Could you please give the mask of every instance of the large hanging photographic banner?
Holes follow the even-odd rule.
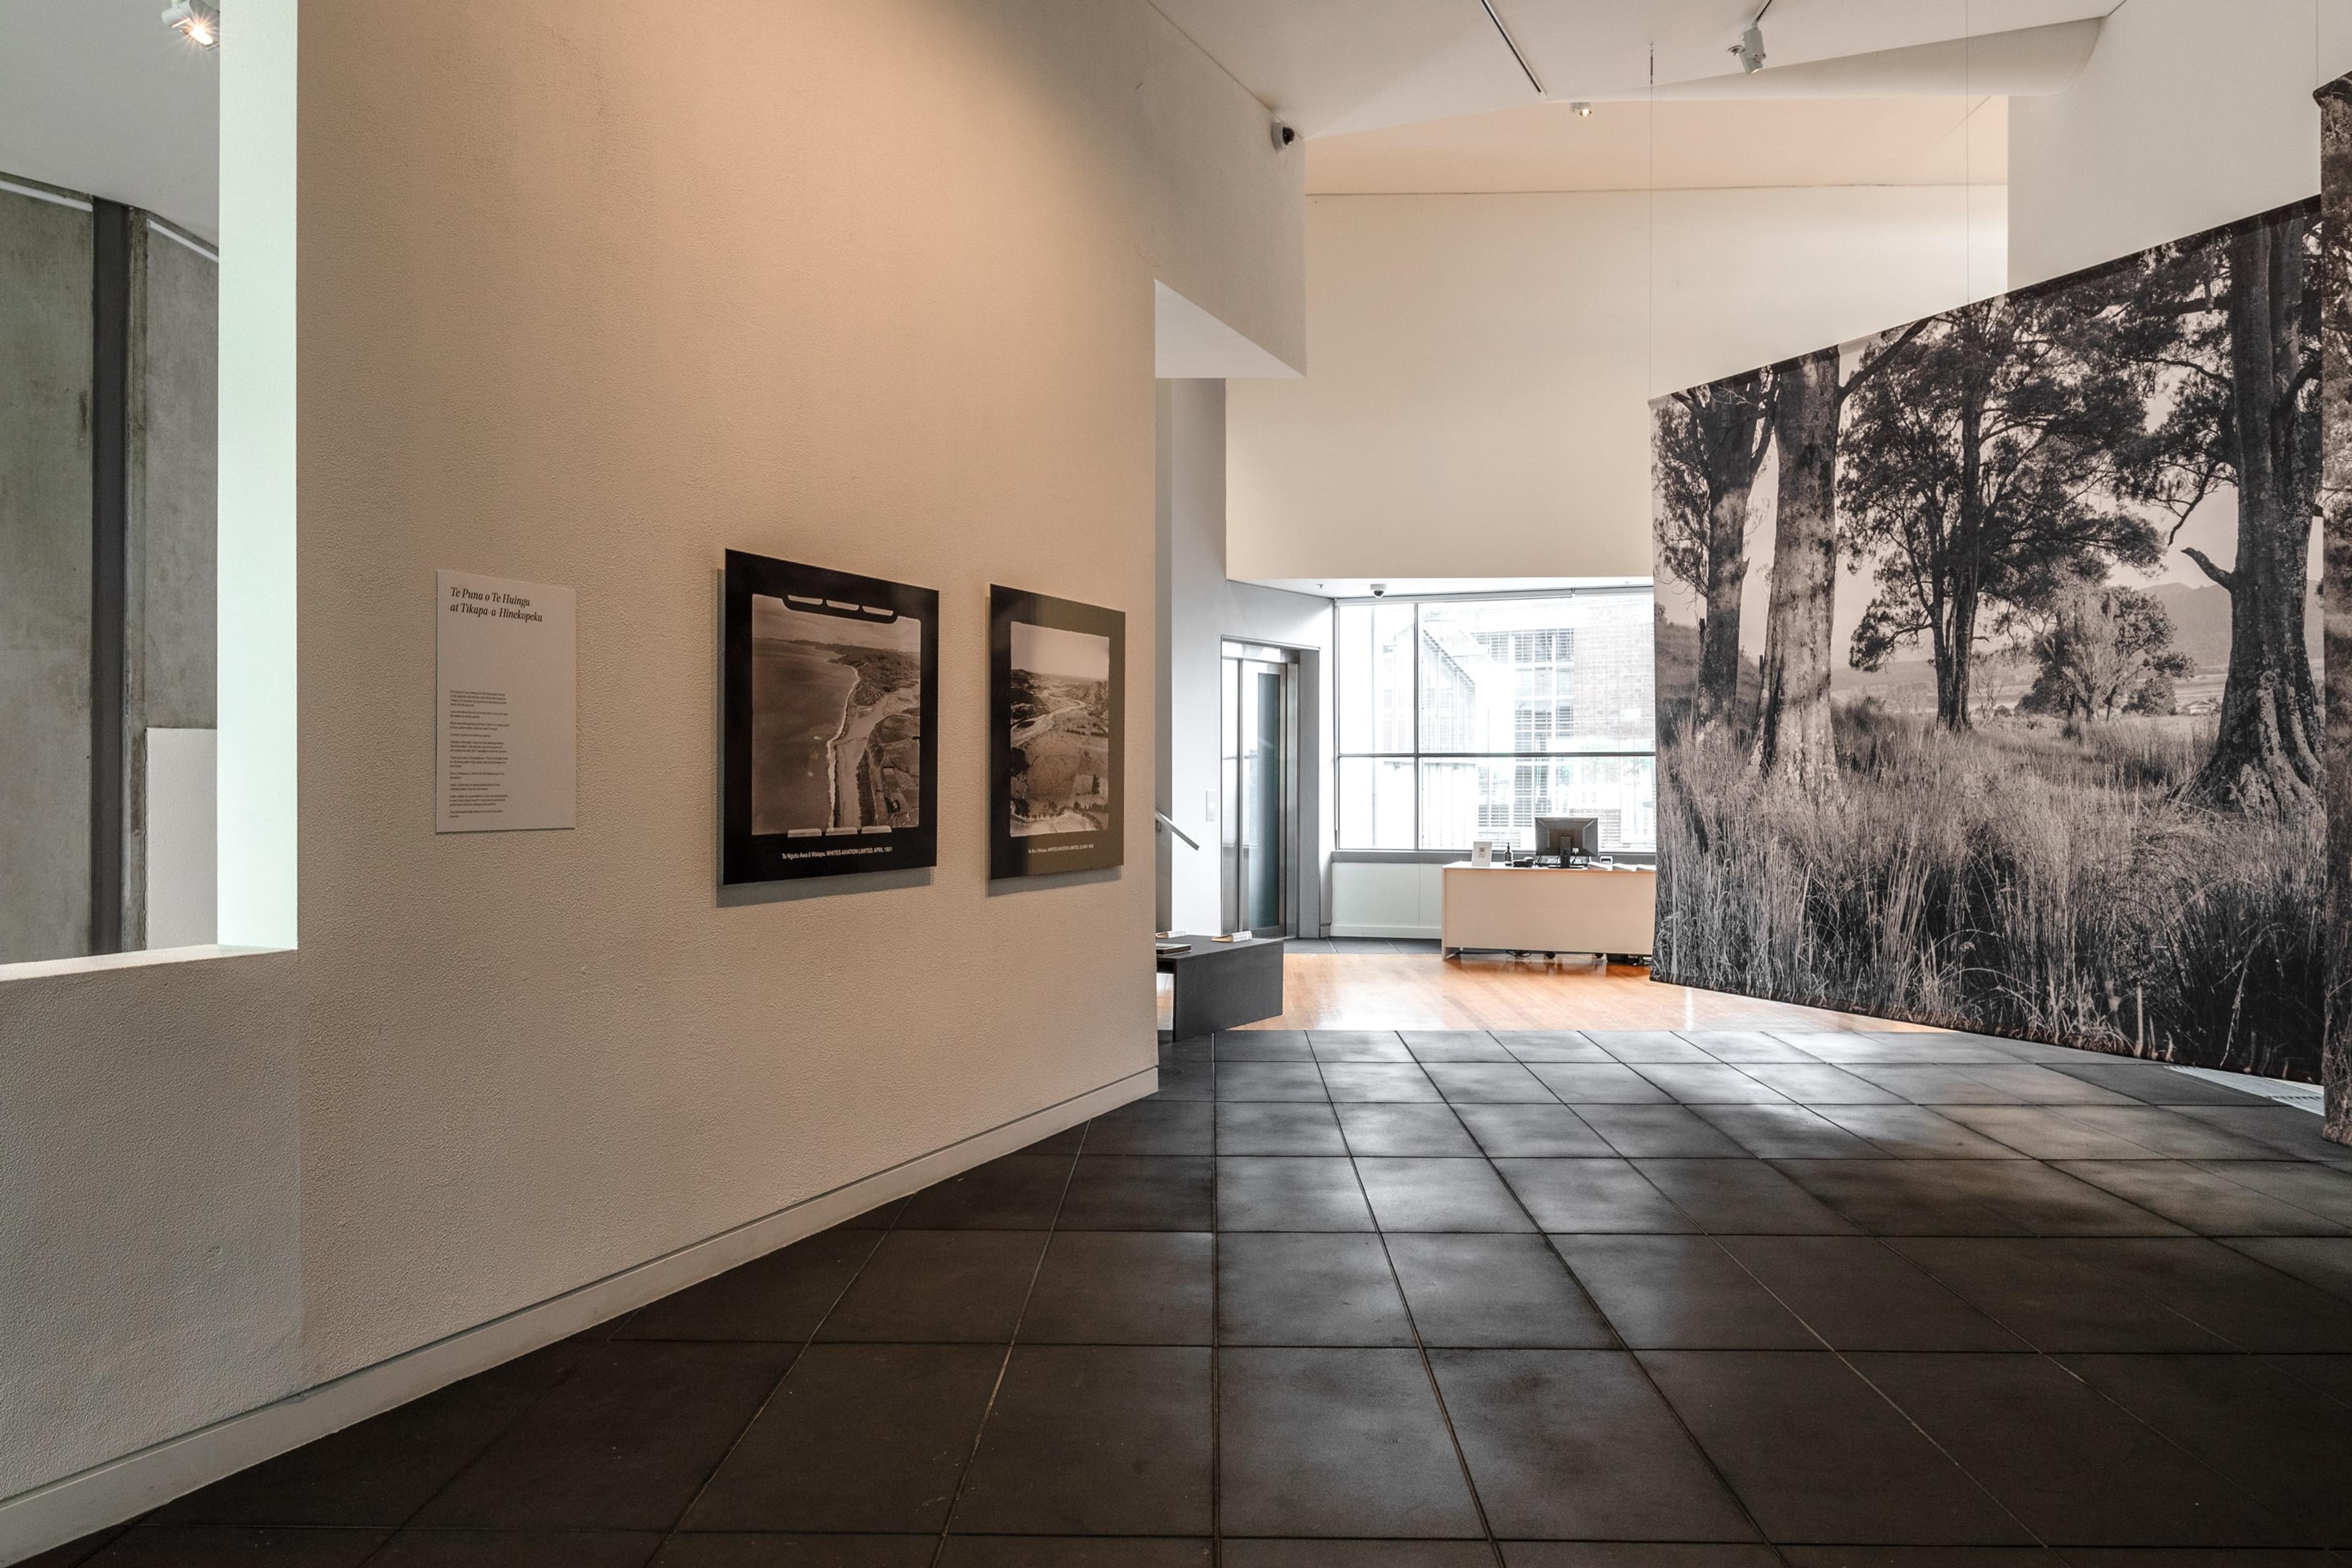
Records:
[[[2346,75],[2318,90],[2322,117],[2322,476],[2326,621],[2325,633],[2328,907],[2327,913],[2328,981],[2323,1069],[2327,1137],[2352,1144],[2352,75]]]
[[[993,585],[990,591],[991,876],[999,879],[1118,866],[1123,862],[1123,742],[1124,615],[1118,611]]]
[[[938,599],[936,591],[730,551],[726,554],[724,597],[722,882],[740,884],[936,865]]]
[[[1655,402],[1654,418],[1661,856],[1655,974],[1660,979],[1889,1017],[2306,1080],[2319,1075],[2326,962],[2324,784],[2313,572],[2320,458],[2317,204],[2309,202]]]

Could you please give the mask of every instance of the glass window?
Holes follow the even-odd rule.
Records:
[[[1344,604],[1339,610],[1337,658],[1353,675],[1338,694],[1338,751],[1342,754],[1410,753],[1413,748],[1413,606],[1410,604]]]
[[[1339,607],[1337,676],[1339,847],[1463,850],[1481,837],[1533,848],[1535,818],[1549,816],[1595,816],[1605,849],[1650,853],[1655,846],[1653,595],[1642,588],[1584,591],[1554,595],[1350,603]]]
[[[1404,849],[1415,847],[1413,763],[1412,758],[1341,757],[1338,763],[1339,808],[1342,841],[1351,847]]]

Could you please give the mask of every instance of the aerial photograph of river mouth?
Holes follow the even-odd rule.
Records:
[[[1105,636],[1015,622],[1012,623],[1012,833],[1017,837],[1106,831],[1110,824],[1110,641]]]
[[[912,618],[873,619],[855,606],[752,595],[752,829],[755,834],[801,837],[880,833],[918,825],[920,808],[921,623]]]

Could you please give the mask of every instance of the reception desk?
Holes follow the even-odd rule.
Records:
[[[1648,867],[1589,868],[1479,867],[1459,862],[1444,868],[1442,947],[1447,957],[1465,950],[1645,955],[1652,952],[1655,902],[1655,872]]]

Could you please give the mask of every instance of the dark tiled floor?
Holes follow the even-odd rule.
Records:
[[[43,1563],[732,1568],[788,1564],[933,1568],[2297,1568],[2352,1542],[2352,1156],[2317,1140],[2317,1119],[2152,1066],[1952,1034],[1255,1032],[1168,1045],[1163,1093],[174,1503],[136,1525]]]

